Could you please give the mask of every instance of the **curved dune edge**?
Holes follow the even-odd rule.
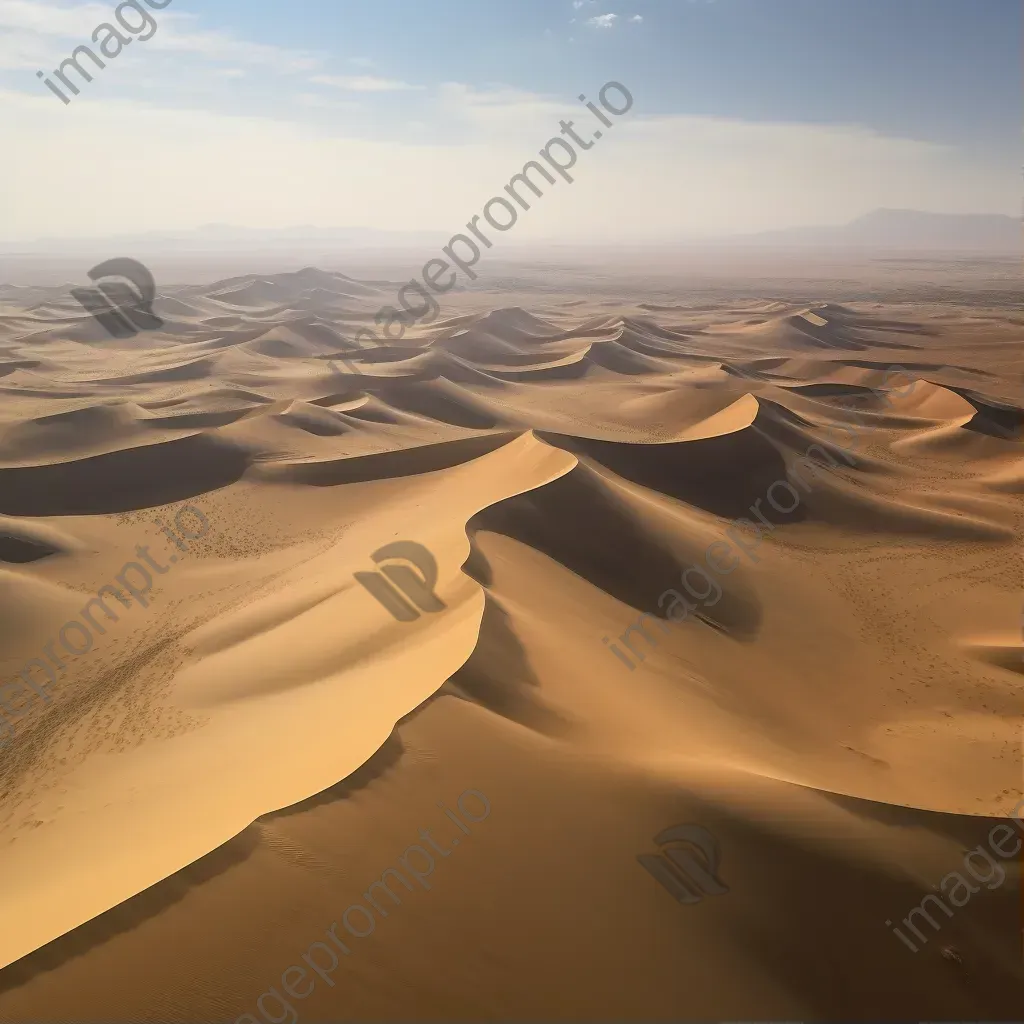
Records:
[[[132,447],[143,448],[172,442],[199,433],[198,427],[182,418],[178,425],[172,417],[162,417],[133,403],[124,402],[117,405],[101,404],[88,405],[25,421],[0,433],[0,464],[5,468],[29,468],[47,465],[63,465],[88,458],[117,453]]]
[[[72,534],[52,524],[41,523],[33,520],[0,515],[0,560],[15,564],[52,556],[85,550],[86,545]]]
[[[1010,671],[1024,674],[1024,611],[1022,611],[1022,632],[1018,634],[1014,633],[978,635],[960,638],[958,642],[960,646],[979,659]]]
[[[980,478],[980,482],[990,489],[1009,494],[1024,494],[1024,459],[1006,460],[1000,468],[989,474]]]
[[[847,599],[829,583],[830,570],[846,562],[823,551],[825,573],[808,573],[806,556],[795,561],[782,543],[757,546],[757,564],[740,557],[728,575],[716,577],[716,599],[682,623],[668,624],[659,595],[674,587],[683,594],[679,571],[701,564],[711,545],[718,544],[717,557],[728,564],[721,520],[629,482],[584,459],[578,468],[529,494],[529,507],[511,500],[483,510],[472,522],[478,574],[502,608],[526,665],[503,666],[508,656],[494,625],[463,671],[469,694],[497,713],[553,736],[567,731],[572,744],[637,767],[673,766],[681,772],[712,764],[821,791],[937,812],[997,815],[1013,801],[1003,786],[1014,777],[1006,761],[1020,742],[1011,689],[988,682],[999,699],[914,682],[914,665],[899,658],[888,635],[865,638],[842,615]],[[987,617],[974,611],[979,595],[960,593],[953,583],[933,592],[956,623]],[[946,648],[946,626],[930,619],[914,628],[940,649]],[[593,546],[575,527],[584,512],[596,537],[616,537],[615,545]],[[563,606],[573,610],[552,644],[548,625]],[[632,670],[600,643],[603,637],[633,655]],[[580,706],[578,689],[586,680],[586,704]],[[964,671],[954,653],[948,670]],[[636,628],[627,649],[622,632]],[[991,587],[984,599],[1000,607]]]
[[[633,964],[631,998],[660,988],[703,1019],[755,1019],[764,1006],[726,1011],[735,978],[763,974],[789,996],[772,1019],[852,1019],[822,1007],[906,997],[904,1019],[941,1019],[964,976],[937,953],[951,931],[910,960],[881,922],[913,905],[963,854],[950,832],[1006,813],[1020,795],[1018,598],[1019,448],[980,429],[1012,417],[1006,369],[985,374],[956,365],[966,319],[920,350],[938,331],[834,305],[649,306],[664,318],[505,309],[447,317],[357,361],[368,374],[328,366],[361,323],[356,298],[379,307],[387,287],[350,288],[340,276],[304,271],[183,291],[165,339],[140,338],[136,367],[178,369],[128,388],[147,428],[187,425],[245,457],[194,495],[216,526],[210,546],[169,577],[144,626],[99,652],[19,745],[0,754],[4,783],[17,767],[0,831],[4,934],[41,924],[36,951],[0,977],[3,1019],[176,1019],[236,1019],[426,820],[418,811],[475,784],[496,806],[473,853],[455,855],[459,884],[428,896],[425,923],[443,921],[427,949],[401,907],[345,967],[332,1012],[299,1003],[300,1020],[413,1016],[437,994],[437,970],[479,972],[479,908],[512,921],[581,895],[548,937],[576,958],[540,957],[561,992],[567,970],[604,979]],[[0,567],[1,637],[17,650],[34,618],[56,626],[127,556],[154,514],[152,483],[103,506],[126,515],[55,516],[84,502],[33,502],[73,544],[18,523],[39,562]],[[37,426],[38,411],[102,410],[78,419],[84,442],[96,431],[131,452],[134,426],[102,411],[113,385],[55,384],[54,366],[66,360],[71,378],[118,379],[126,352],[38,333],[53,359],[7,364],[4,425]],[[756,499],[775,526],[721,583],[723,597],[672,627],[632,672],[605,647],[658,601]],[[679,911],[634,861],[660,827],[684,819],[704,821],[723,842],[732,897]],[[444,612],[398,624],[352,579],[379,546],[400,536],[424,542],[438,557]],[[817,460],[840,463],[809,479],[794,515],[778,514],[765,495],[819,439]],[[487,955],[512,966],[489,992],[492,1008],[514,1006],[522,953],[508,928]],[[838,818],[857,817],[857,829],[827,835],[827,886],[815,885],[802,859]],[[395,963],[407,1012],[384,1014],[377,953]],[[877,401],[888,360],[910,367],[917,386]],[[823,904],[851,923],[837,944],[818,943]],[[901,449],[899,442],[951,424],[956,445]],[[983,378],[1005,405],[981,393],[966,424],[963,388]],[[193,484],[210,459],[193,454],[168,467]],[[957,916],[956,928],[1009,894],[1012,882]],[[617,1006],[602,982],[564,995]],[[587,359],[523,373],[585,343]],[[654,938],[632,961],[618,939],[639,933]],[[181,362],[215,351],[210,378]],[[988,953],[963,945],[974,983]],[[495,870],[541,884],[495,887]],[[1005,368],[1019,344],[1019,325],[1005,333]],[[124,479],[146,472],[138,457],[121,461]],[[942,840],[932,868],[913,851]],[[974,1004],[956,1019],[1002,1019]],[[179,442],[147,450],[147,461],[171,455]],[[126,997],[120,976],[145,964]],[[857,460],[850,466],[836,445],[850,441]],[[792,846],[764,840],[799,832]]]
[[[46,826],[24,834],[4,854],[5,871],[20,881],[0,896],[0,966],[7,965],[150,886],[226,842],[260,816],[318,794],[362,765],[385,741],[398,721],[434,693],[469,657],[477,641],[484,595],[460,569],[470,550],[465,523],[488,504],[541,485],[573,469],[576,459],[527,433],[492,453],[451,469],[419,477],[403,495],[416,492],[445,513],[426,518],[423,532],[414,538],[435,554],[439,569],[438,594],[448,607],[438,616],[409,625],[395,622],[351,577],[354,569],[373,568],[368,556],[408,523],[400,501],[380,508],[317,563],[315,575],[300,565],[275,582],[274,593],[246,610],[202,627],[194,642],[210,654],[190,656],[176,674],[169,700],[177,707],[203,711],[200,728],[117,755],[96,755],[64,779],[61,794],[45,794],[36,812]],[[209,682],[231,684],[211,697]]]

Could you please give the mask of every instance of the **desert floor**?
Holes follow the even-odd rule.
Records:
[[[884,266],[867,285],[704,287],[560,279],[540,269],[447,297],[433,321],[413,324],[393,346],[337,358],[402,282],[311,269],[160,288],[164,329],[114,341],[56,284],[0,288],[0,677],[13,731],[0,755],[0,1020],[178,1021],[391,1019],[1010,1020],[1024,1016],[1020,855],[1003,860],[1004,884],[982,885],[913,952],[886,924],[903,920],[1023,798],[1024,313],[996,284],[987,293],[919,268],[899,286]],[[680,904],[636,862],[663,829],[688,822],[709,830],[721,846],[716,876],[728,891]],[[371,553],[396,540],[422,544],[437,561],[439,609],[399,622],[352,574],[376,569]],[[425,885],[388,901],[364,938],[342,929],[343,915],[427,830],[442,850]],[[103,586],[141,580],[142,549],[159,564],[150,589],[70,654],[57,637]],[[336,922],[351,951],[319,978],[300,959]],[[48,649],[62,660],[57,682],[32,691],[17,674]],[[312,991],[282,1003],[282,975],[294,965]],[[444,809],[480,809],[480,793],[491,810],[464,833]],[[659,597],[671,589],[692,605],[685,617]],[[175,524],[202,536],[177,546],[165,531]]]

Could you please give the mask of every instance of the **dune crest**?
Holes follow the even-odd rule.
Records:
[[[1,750],[0,1017],[16,1019],[179,1017],[186,1002],[197,1019],[234,1019],[359,893],[421,825],[420,812],[471,788],[494,800],[487,831],[458,854],[465,889],[437,883],[438,948],[460,979],[479,967],[478,906],[496,914],[495,961],[505,970],[523,946],[521,910],[564,903],[569,924],[550,923],[551,938],[595,988],[573,1012],[668,1018],[683,1004],[708,1019],[839,1017],[871,1019],[886,997],[914,1020],[1004,1011],[1020,971],[994,950],[995,909],[949,925],[988,987],[981,1004],[940,958],[908,960],[882,922],[919,900],[920,878],[935,879],[958,843],[1021,801],[1024,413],[1017,323],[865,302],[672,300],[627,304],[575,294],[452,294],[449,308],[374,349],[355,341],[397,286],[309,268],[171,289],[154,304],[165,325],[131,345],[102,337],[62,289],[0,287],[0,666],[13,733]],[[636,863],[665,828],[700,821],[721,840],[722,891],[695,907],[676,905]],[[309,1018],[337,1019],[343,987],[353,1015],[374,1017],[377,960],[345,961],[347,984],[309,1001]],[[429,603],[418,605],[384,570],[396,543],[419,545],[437,566]],[[380,957],[418,963],[406,947],[433,917],[411,899],[374,937]],[[18,672],[29,659],[64,654],[59,681],[43,698],[18,696]],[[146,603],[105,615],[101,589],[137,583],[147,575]],[[72,656],[59,646],[90,600],[98,623],[89,649]],[[521,984],[495,1010],[514,1020],[536,1016]],[[408,1017],[425,981],[386,997],[391,1018]],[[816,914],[825,903],[851,927],[822,944]],[[119,996],[112,980],[138,960],[153,973]],[[863,977],[822,984],[851,959],[869,966]],[[756,998],[728,981],[740,971],[758,979]],[[538,945],[538,978],[558,958]],[[615,994],[616,962],[634,979]],[[156,956],[170,940],[188,956]]]

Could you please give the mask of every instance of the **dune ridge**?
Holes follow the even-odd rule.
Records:
[[[144,543],[162,559],[175,553],[160,529],[187,502],[201,508],[212,528],[171,573],[155,575],[150,607],[113,624],[43,707],[4,699],[16,733],[0,751],[0,860],[9,879],[0,908],[0,1017],[236,1019],[343,907],[322,909],[374,873],[444,795],[479,788],[496,809],[444,896],[377,923],[380,956],[411,966],[414,940],[437,914],[461,924],[404,975],[402,991],[384,991],[374,957],[344,962],[346,1013],[378,1019],[412,1014],[426,991],[454,1018],[537,1013],[717,1018],[910,1016],[1009,1019],[1024,973],[1009,951],[1019,937],[1019,870],[988,904],[976,899],[914,960],[883,924],[919,901],[921,881],[955,869],[958,843],[1021,805],[1022,779],[1021,542],[1024,529],[1024,381],[1019,372],[1019,324],[896,307],[760,300],[725,306],[653,301],[603,312],[581,297],[456,296],[442,321],[412,327],[398,346],[352,353],[352,339],[393,285],[308,268],[171,289],[153,307],[166,324],[132,349],[97,332],[62,289],[0,287],[0,601],[5,621],[0,678],[9,699],[17,668]],[[634,861],[673,819],[703,821],[720,837],[730,895],[676,908]],[[441,610],[399,623],[356,581],[376,550],[400,538],[424,545],[438,562]],[[558,901],[567,909],[540,944],[553,965],[529,961],[530,986],[510,984],[530,915]],[[168,942],[187,951],[119,990],[109,982]],[[554,943],[564,944],[570,977],[600,976],[575,1005],[559,994]],[[463,981],[483,971],[491,994],[463,998],[429,980],[441,963]],[[826,900],[836,918],[854,922],[825,950],[813,914]],[[488,900],[499,926],[490,961],[481,958],[479,906]],[[325,986],[300,1012],[337,1017],[342,997]],[[644,960],[619,932],[647,929],[665,948]],[[974,973],[951,974],[940,947],[955,940]],[[667,592],[690,598],[690,614],[674,617]],[[704,566],[706,597],[692,593],[695,566]]]

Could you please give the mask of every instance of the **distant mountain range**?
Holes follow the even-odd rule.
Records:
[[[253,228],[209,223],[198,228],[176,231],[156,231],[88,238],[47,238],[23,242],[0,242],[0,251],[7,253],[57,253],[68,254],[115,248],[128,252],[160,253],[265,251],[278,249],[289,250],[312,248],[323,250],[373,248],[400,248],[414,246],[438,246],[448,241],[440,232],[422,231],[397,231],[360,227],[321,227],[306,225],[283,228]]]
[[[876,209],[844,225],[801,227],[740,235],[679,239],[684,246],[750,246],[786,249],[836,248],[861,250],[1014,254],[1022,252],[1022,222],[1011,216],[986,214],[948,214],[896,209]],[[318,227],[309,225],[272,229],[262,229],[212,224],[193,229],[125,234],[100,238],[54,239],[0,243],[0,253],[67,255],[114,250],[140,254],[269,252],[318,253],[363,249],[436,249],[447,242],[449,235],[433,231],[399,231],[360,227]],[[545,243],[525,243],[525,248],[543,248]],[[626,239],[621,242],[633,248],[645,248]]]
[[[1020,219],[1004,215],[974,214],[946,214],[896,209],[877,209],[843,225],[794,228],[732,237],[728,241],[733,243],[788,247],[851,247],[863,249],[963,252],[1019,253],[1022,247],[1022,227]]]

